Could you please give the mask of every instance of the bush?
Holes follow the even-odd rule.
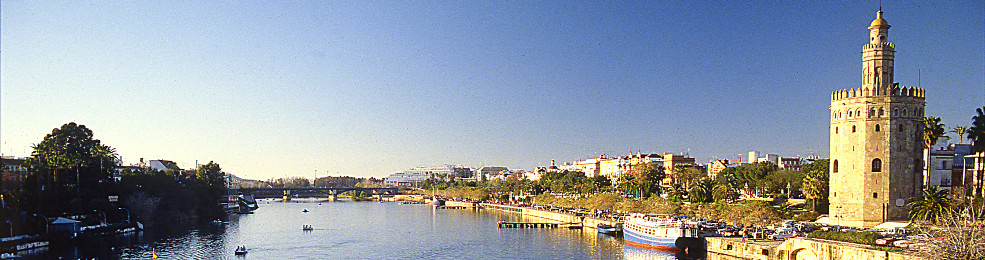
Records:
[[[867,232],[857,232],[853,231],[851,232],[829,231],[814,231],[809,234],[807,238],[812,238],[823,239],[847,242],[860,244],[871,245],[875,245],[875,241],[880,238],[879,234],[875,233]]]
[[[812,222],[816,220],[822,214],[815,212],[807,212],[798,215],[794,217],[794,220],[798,221],[807,222]]]

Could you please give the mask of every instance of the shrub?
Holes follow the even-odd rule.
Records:
[[[816,220],[820,215],[820,213],[814,212],[806,212],[795,216],[794,220],[798,221],[807,222],[812,222]]]
[[[807,238],[812,238],[832,240],[869,245],[875,245],[875,241],[880,237],[878,233],[864,232],[859,232],[853,231],[849,232],[831,231],[814,231],[809,234]]]

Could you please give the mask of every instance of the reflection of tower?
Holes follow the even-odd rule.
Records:
[[[831,98],[830,151],[830,214],[833,224],[862,227],[871,227],[885,221],[906,219],[908,211],[906,205],[910,199],[918,194],[922,177],[920,173],[923,125],[922,121],[925,104],[925,93],[923,89],[914,87],[905,87],[893,82],[895,45],[887,41],[890,26],[880,10],[870,26],[870,43],[863,46],[862,83],[860,87],[833,92]]]

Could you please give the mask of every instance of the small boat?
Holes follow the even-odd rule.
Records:
[[[312,231],[313,229],[314,228],[310,225],[303,225],[303,226],[302,230],[305,231]]]
[[[599,224],[597,227],[598,233],[602,234],[611,235],[617,235],[621,233],[622,233],[622,229],[619,225],[613,226],[605,224]]]
[[[306,213],[309,212],[307,209],[304,209],[302,212]]]
[[[236,255],[244,255],[248,252],[244,245],[239,247],[238,246],[234,253]]]

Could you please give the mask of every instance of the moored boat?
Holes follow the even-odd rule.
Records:
[[[622,232],[623,232],[622,229],[621,225],[617,224],[615,226],[604,224],[598,224],[597,229],[598,233],[609,235],[613,235],[611,236],[617,235]]]
[[[698,237],[695,233],[695,229],[690,229],[682,217],[667,215],[655,215],[633,214],[626,218],[623,228],[623,235],[626,245],[675,253],[683,251],[676,244],[679,237]]]

